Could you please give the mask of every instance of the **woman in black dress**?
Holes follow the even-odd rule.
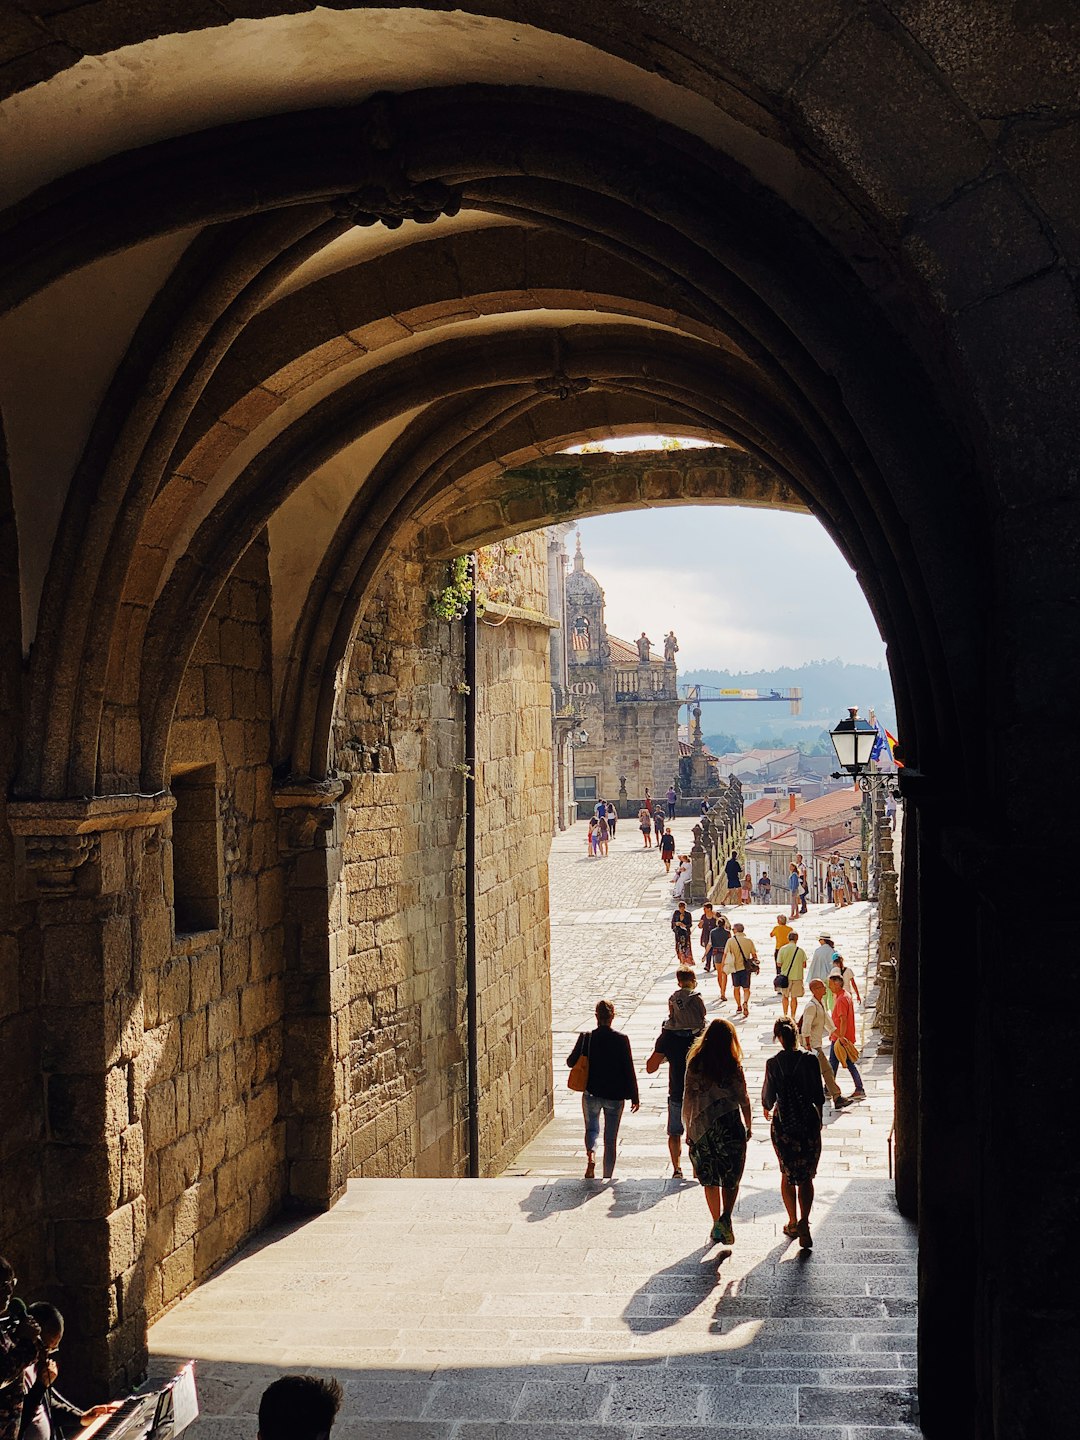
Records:
[[[797,1030],[789,1018],[776,1020],[773,1034],[783,1048],[766,1063],[762,1096],[765,1118],[771,1121],[771,1138],[781,1171],[781,1193],[789,1221],[782,1229],[785,1236],[798,1239],[801,1249],[812,1249],[809,1219],[814,1197],[814,1180],[821,1153],[821,1133],[824,1093],[819,1063],[814,1055],[798,1048]]]
[[[688,1141],[688,1148],[696,1179],[703,1188],[713,1224],[709,1239],[714,1243],[731,1244],[734,1240],[732,1215],[745,1165],[748,1138],[751,1133],[751,1111],[741,1062],[742,1052],[735,1030],[727,1020],[714,1019],[687,1056],[683,1103],[683,1119]]]

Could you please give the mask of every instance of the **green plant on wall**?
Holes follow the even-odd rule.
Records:
[[[499,541],[476,552],[476,593],[478,614],[482,614],[490,602],[510,604],[513,574],[512,560],[521,552],[511,541]],[[473,590],[473,579],[469,556],[460,556],[449,562],[446,586],[432,594],[433,611],[440,619],[451,621],[464,618]]]
[[[444,620],[451,621],[464,618],[472,592],[472,582],[470,556],[459,556],[449,562],[447,576],[447,584],[440,590],[435,591],[432,596],[432,607],[437,617]]]

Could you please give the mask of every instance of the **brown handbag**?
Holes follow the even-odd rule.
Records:
[[[570,1069],[567,1082],[570,1090],[580,1092],[584,1092],[587,1088],[589,1073],[589,1035],[585,1033],[583,1049],[581,1054]]]

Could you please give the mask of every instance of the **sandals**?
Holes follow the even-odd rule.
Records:
[[[799,1244],[801,1249],[805,1250],[809,1250],[813,1248],[813,1240],[811,1235],[808,1221],[804,1220],[798,1224],[797,1231]]]
[[[800,1231],[800,1227],[798,1222],[793,1223],[789,1222],[783,1226],[782,1232],[785,1237],[792,1238],[798,1238]]]
[[[595,1178],[595,1159],[589,1159],[585,1170],[584,1177],[586,1179],[591,1179]]]

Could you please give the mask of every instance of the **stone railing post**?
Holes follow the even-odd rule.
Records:
[[[323,781],[293,778],[274,789],[274,803],[279,813],[279,851],[286,869],[285,941],[285,1008],[281,1096],[286,1129],[287,1205],[300,1210],[327,1210],[344,1191],[349,1171],[349,1049],[347,901],[343,876],[341,801],[350,789],[348,781],[336,777]]]
[[[691,871],[689,889],[689,898],[692,903],[702,903],[707,895],[705,879],[705,854],[702,842],[702,826],[698,824],[693,827],[693,842],[690,854],[691,864]]]
[[[72,801],[17,801],[7,811],[16,842],[23,896],[33,906],[41,963],[42,1036],[41,1063],[47,1110],[40,1169],[54,1292],[68,1323],[70,1357],[65,1366],[66,1381],[74,1395],[99,1397],[130,1389],[144,1372],[147,1359],[144,1255],[147,1221],[145,1191],[143,1100],[145,1088],[141,902],[145,886],[163,886],[161,827],[175,805],[170,794],[148,797],[108,796]]]

